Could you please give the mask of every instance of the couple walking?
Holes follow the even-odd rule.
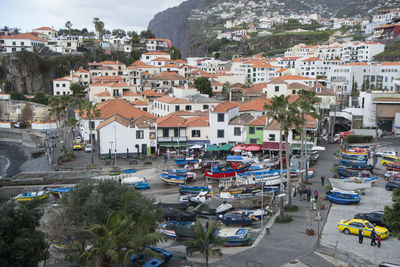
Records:
[[[381,239],[380,235],[377,235],[375,231],[375,229],[374,228],[371,232],[371,237],[370,235],[371,241],[371,246],[373,246],[377,245],[379,249],[381,246]],[[364,234],[362,229],[359,229],[358,235],[359,237],[359,243],[362,244],[363,242],[363,240]]]

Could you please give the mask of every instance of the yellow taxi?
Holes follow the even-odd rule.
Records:
[[[73,145],[73,150],[80,150],[84,148],[85,146],[85,144],[83,143],[78,142],[74,142]]]
[[[400,157],[394,156],[390,156],[391,155],[387,156],[384,156],[382,159],[382,165],[386,166],[390,165],[388,164],[393,162],[396,163],[400,163]]]
[[[388,229],[384,228],[385,227],[376,226],[368,221],[367,220],[357,219],[352,219],[350,220],[344,220],[339,222],[337,226],[338,230],[343,232],[343,233],[347,235],[352,234],[358,235],[359,229],[362,229],[365,237],[370,237],[372,230],[375,229],[376,234],[380,236],[383,239],[387,238],[389,234],[389,233]]]

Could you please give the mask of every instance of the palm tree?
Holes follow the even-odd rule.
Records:
[[[100,19],[96,17],[93,19],[93,23],[95,27],[95,29],[98,33],[99,37],[99,39],[102,39],[102,33],[104,29],[104,22],[99,20]]]
[[[62,109],[63,117],[64,121],[63,123],[64,139],[64,143],[63,145],[65,152],[68,152],[69,148],[68,140],[67,129],[69,128],[68,123],[69,125],[69,111],[72,100],[72,97],[69,95],[62,95],[60,98],[60,106]]]
[[[93,154],[93,144],[92,131],[93,129],[92,124],[92,120],[99,117],[100,115],[100,111],[101,110],[97,109],[97,104],[93,104],[92,102],[88,101],[84,104],[84,110],[89,121],[90,140],[91,148],[92,146],[91,153],[91,161],[92,165],[94,163]]]
[[[209,262],[209,254],[222,256],[221,249],[215,247],[222,245],[225,241],[217,234],[220,229],[220,224],[215,221],[208,221],[205,229],[202,224],[197,220],[193,226],[192,226],[195,236],[193,240],[185,241],[184,244],[187,248],[188,251],[193,252],[197,251],[204,255],[205,255],[205,262],[207,267]]]
[[[60,128],[63,111],[62,104],[60,96],[53,96],[49,98],[49,113],[54,116],[56,120],[57,128]]]
[[[283,128],[287,110],[286,109],[288,105],[289,101],[289,96],[285,97],[283,94],[279,96],[274,96],[271,100],[271,104],[265,104],[264,108],[268,110],[267,117],[279,122],[280,126],[279,133],[279,148],[280,168],[280,192],[284,192],[283,166],[282,147],[282,136]],[[280,217],[283,218],[283,198],[280,198],[280,207],[281,205],[280,213]]]
[[[300,122],[301,130],[301,138],[302,142],[301,151],[301,165],[303,170],[304,164],[304,158],[306,162],[305,173],[305,177],[306,177],[305,181],[308,182],[307,164],[308,160],[307,151],[307,145],[306,122],[306,115],[310,115],[315,118],[317,116],[315,106],[313,106],[317,103],[318,99],[315,95],[315,91],[303,90],[298,91],[299,99],[294,103],[297,105],[301,118]],[[304,172],[302,172],[302,181],[304,181]],[[306,145],[304,150],[304,148],[304,141]]]

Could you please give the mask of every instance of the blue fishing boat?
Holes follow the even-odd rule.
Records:
[[[197,194],[203,191],[206,192],[210,192],[210,190],[208,186],[193,186],[179,185],[179,192],[181,195],[190,194]]]
[[[186,169],[166,169],[162,171],[164,172],[164,173],[177,176],[181,176],[186,177],[188,173],[188,170]]]
[[[141,181],[137,183],[136,182],[135,189],[141,190],[148,189],[150,188],[150,184],[149,183],[144,181]]]
[[[247,217],[243,214],[226,213],[224,214],[220,214],[217,216],[217,220],[219,220],[226,225],[233,225],[248,226],[252,224],[252,220],[248,217]]]
[[[161,175],[160,173],[161,180],[169,184],[185,184],[186,182],[186,177],[178,176],[162,173]]]
[[[192,158],[189,158],[185,159],[174,159],[174,160],[177,165],[181,165],[192,164],[199,163],[199,160],[197,159]]]
[[[339,161],[339,164],[344,164],[342,165],[351,164],[367,164],[367,161],[366,160],[362,160],[348,159],[343,159]]]
[[[131,169],[127,169],[122,172],[125,174],[135,173],[137,170],[134,168],[129,168]]]
[[[356,155],[346,154],[342,154],[342,159],[355,160],[368,160],[368,156],[366,155]]]
[[[340,204],[356,204],[360,202],[360,196],[355,194],[350,194],[339,192],[333,192],[331,191],[326,194],[328,199],[329,200],[333,203]]]
[[[237,214],[248,217],[253,217],[253,216],[258,219],[260,219],[266,215],[267,215],[267,210],[265,209],[236,209],[233,211],[230,212],[236,214]]]
[[[166,250],[154,247],[145,247],[143,253],[137,257],[134,253],[130,254],[130,258],[132,266],[137,267],[158,267],[160,266],[169,260],[173,255],[174,254]],[[155,254],[159,254],[156,258]]]
[[[69,192],[73,189],[75,188],[67,187],[63,187],[61,188],[48,188],[48,192],[49,190],[51,194],[57,198],[60,198],[63,193],[65,193]]]

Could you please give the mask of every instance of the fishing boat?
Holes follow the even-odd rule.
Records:
[[[70,192],[73,188],[69,187],[61,187],[59,188],[48,188],[48,190],[53,196],[57,198],[61,198],[61,195],[64,193]]]
[[[130,254],[130,260],[133,267],[157,267],[161,266],[171,258],[174,254],[166,250],[154,247],[144,247],[142,254],[138,257],[133,253]]]
[[[177,169],[175,170],[169,169],[165,170],[164,169],[164,174],[175,176],[183,177],[186,178],[187,181],[194,180],[195,182],[196,178],[196,174],[192,172],[189,172],[185,169]]]
[[[358,160],[366,160],[368,159],[368,155],[358,155],[346,154],[342,154],[342,159]]]
[[[364,158],[364,160],[350,159],[343,159],[339,161],[339,164],[344,164],[342,165],[351,164],[367,164],[367,162]]]
[[[221,214],[226,212],[232,209],[234,207],[231,204],[227,203],[222,203],[222,204],[218,206],[216,210],[216,214]]]
[[[163,215],[166,220],[171,220],[180,221],[191,222],[195,220],[196,216],[193,212],[188,212],[188,211],[177,208],[171,207],[166,207],[162,206],[162,211]]]
[[[107,175],[112,176],[120,175],[122,173],[120,172],[122,171],[118,170],[114,169],[116,170],[112,170],[107,173]]]
[[[195,186],[179,185],[179,192],[181,195],[190,194],[197,194],[203,191],[208,192],[206,193],[210,192],[210,188],[207,186]]]
[[[373,166],[369,164],[356,164],[352,163],[354,164],[339,165],[338,168],[345,168],[347,169],[360,171],[363,170],[371,171],[372,173],[373,167]]]
[[[163,173],[161,175],[160,173],[161,180],[167,183],[168,184],[186,184],[186,178],[181,176],[177,176]]]
[[[146,182],[146,178],[142,177],[126,177],[128,178],[124,178],[121,180],[121,184],[124,184],[132,186],[136,186],[137,183],[142,182]]]
[[[337,188],[350,191],[354,191],[371,188],[371,182],[367,182],[362,180],[357,181],[351,180],[337,179],[329,178],[329,182],[330,182],[333,188]]]
[[[144,181],[141,181],[137,183],[136,182],[135,189],[141,190],[150,189],[150,185],[149,183]]]
[[[231,247],[236,246],[243,246],[250,245],[252,241],[251,238],[247,238],[247,229],[243,228],[223,228],[218,231],[218,236],[222,238],[226,242],[222,245]]]
[[[333,203],[340,204],[356,204],[360,202],[360,196],[358,195],[342,193],[343,192],[331,192],[333,191],[326,193],[328,200],[329,200]]]
[[[223,178],[227,178],[235,176],[237,173],[241,173],[245,172],[250,168],[251,164],[252,163],[247,163],[239,165],[239,166],[235,163],[231,163],[233,164],[225,165],[215,165],[211,167],[211,172],[205,171],[205,176],[208,178],[219,179]]]
[[[159,225],[159,229],[161,233],[169,237],[177,239],[184,239],[196,237],[194,232],[191,228],[192,225],[194,225],[194,222],[190,222],[172,221],[167,221],[164,223]]]
[[[175,164],[180,165],[192,164],[199,163],[199,159],[191,158],[181,158],[179,159],[174,159],[175,163]]]
[[[361,180],[364,182],[368,182],[375,183],[377,181],[378,177],[345,177],[342,179],[347,180],[351,180],[357,182],[359,182]]]
[[[123,173],[126,174],[135,173],[137,170],[134,168],[129,168],[131,169],[127,169],[123,170]]]
[[[252,220],[248,217],[242,214],[228,213],[224,213],[226,214],[220,214],[217,216],[217,220],[220,220],[223,224],[228,225],[233,225],[248,226],[252,224]]]
[[[267,215],[267,210],[265,209],[236,209],[232,211],[231,212],[231,213],[244,215],[245,216],[250,218],[255,219],[255,218],[259,220],[266,215]]]
[[[37,192],[29,192],[20,194],[14,197],[13,199],[18,201],[19,202],[26,202],[31,201],[35,199],[45,199],[49,197],[50,193],[49,191],[41,191]]]
[[[368,156],[368,153],[366,152],[359,152],[353,151],[346,150],[342,151],[342,154],[351,155],[361,155]]]
[[[185,176],[187,174],[188,170],[189,169],[163,169],[165,170],[161,170],[165,173],[176,175],[180,175]]]
[[[280,185],[281,180],[280,175],[271,176],[267,177],[261,177],[254,175],[248,175],[247,177],[245,176],[238,176],[237,178],[239,183],[250,185],[259,185],[261,188],[261,184],[264,183],[264,187],[265,185],[267,187]],[[285,175],[283,178],[283,182],[285,183],[287,182],[287,178]]]

